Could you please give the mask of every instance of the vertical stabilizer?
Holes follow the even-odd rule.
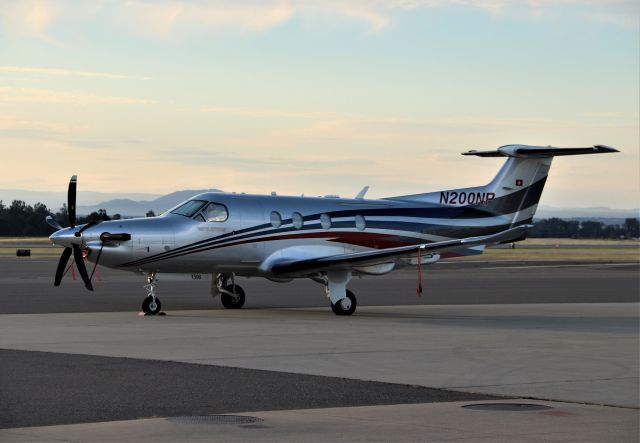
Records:
[[[392,199],[416,201],[439,206],[468,208],[498,217],[493,221],[514,226],[530,223],[534,215],[545,185],[553,157],[558,156],[619,152],[615,149],[602,145],[584,148],[560,148],[520,145],[505,145],[494,151],[470,151],[462,154],[484,157],[509,157],[491,182],[484,186],[446,190],[444,191],[395,197]]]

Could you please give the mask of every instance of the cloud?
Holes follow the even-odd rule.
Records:
[[[109,73],[86,71],[84,71],[54,68],[32,67],[4,66],[0,66],[0,72],[24,74],[38,74],[50,76],[88,77],[96,78],[119,79],[136,79],[147,80],[151,77],[133,77],[124,75]]]
[[[305,0],[286,0],[244,1],[216,0],[207,2],[178,0],[140,0],[120,1],[96,0],[89,2],[77,0],[26,0],[22,1],[0,0],[0,32],[37,37],[55,43],[50,31],[54,26],[62,24],[85,23],[94,18],[98,26],[116,25],[127,29],[131,33],[153,38],[163,38],[180,33],[193,33],[223,30],[235,30],[257,32],[277,27],[297,17],[304,17],[312,20],[336,17],[364,23],[371,33],[383,32],[401,12],[442,9],[452,7],[483,11],[495,17],[525,16],[536,18],[552,16],[567,17],[581,17],[592,23],[603,23],[630,28],[637,28],[640,5],[636,0],[369,0],[327,0],[320,2]]]
[[[310,170],[325,170],[338,167],[346,163],[357,162],[364,166],[371,166],[375,164],[371,159],[337,158],[330,158],[320,155],[289,156],[285,157],[275,156],[270,154],[264,155],[241,155],[228,151],[223,151],[201,148],[172,147],[156,151],[159,157],[171,162],[179,162],[191,164],[202,164],[213,161],[218,165],[247,168],[262,171],[266,168],[272,168],[291,169],[298,173],[303,173]]]
[[[0,7],[2,10],[0,13],[0,22],[4,28],[9,28],[15,32],[32,35],[43,35],[49,26],[54,22],[58,15],[58,6],[57,2],[33,0],[17,1],[6,0],[0,2]]]
[[[228,115],[255,118],[321,118],[325,119],[330,118],[334,118],[345,115],[340,113],[326,112],[298,111],[290,111],[266,108],[237,107],[217,106],[208,106],[201,108],[201,112],[208,113]]]
[[[52,103],[76,105],[86,105],[107,104],[111,105],[122,104],[129,105],[152,104],[157,102],[150,100],[126,97],[110,96],[102,96],[75,92],[57,91],[47,89],[19,87],[0,87],[0,102],[17,102],[40,103]]]
[[[174,31],[196,31],[205,29],[236,28],[253,31],[258,31],[274,27],[290,19],[294,13],[293,3],[288,1],[246,2],[219,1],[213,2],[154,1],[127,1],[124,6],[116,7],[113,16],[116,21],[123,23],[132,29],[153,36],[165,36]]]
[[[78,124],[71,125],[32,119],[9,115],[0,115],[0,130],[4,135],[9,131],[35,131],[60,134],[70,134],[78,131]]]

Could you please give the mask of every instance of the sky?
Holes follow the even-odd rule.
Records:
[[[459,153],[471,149],[492,149],[511,143],[560,146],[610,145],[619,149],[621,154],[555,158],[541,203],[555,207],[640,207],[640,2],[623,0],[454,0],[232,1],[0,0],[0,188],[64,192],[71,174],[79,175],[79,191],[167,193],[177,190],[216,188],[235,192],[353,196],[365,185],[372,186],[367,197],[381,197],[486,184],[499,169],[502,159],[463,157]]]

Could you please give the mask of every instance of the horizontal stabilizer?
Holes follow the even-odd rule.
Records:
[[[507,157],[530,158],[541,158],[557,156],[574,155],[620,152],[616,149],[605,145],[595,145],[591,147],[558,148],[549,146],[545,147],[541,146],[513,145],[505,145],[493,151],[482,151],[472,150],[461,154],[464,155],[473,155],[483,157]]]

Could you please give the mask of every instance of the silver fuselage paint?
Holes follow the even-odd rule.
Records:
[[[500,231],[504,225],[511,222],[510,216],[485,214],[480,218],[470,217],[460,210],[461,218],[457,219],[455,209],[441,205],[408,200],[382,199],[375,200],[276,196],[218,193],[204,193],[191,198],[222,204],[228,209],[228,219],[222,222],[205,222],[168,212],[157,217],[106,221],[83,231],[82,242],[89,251],[88,260],[94,262],[100,253],[100,264],[108,267],[137,272],[186,273],[206,273],[233,272],[239,275],[269,277],[269,261],[282,258],[302,259],[404,245],[424,243]],[[131,241],[101,244],[100,235],[105,232],[115,233],[124,232],[131,234]],[[301,229],[294,226],[292,220],[293,213],[300,213],[304,219]],[[276,228],[270,221],[273,210],[281,215],[282,224]],[[330,215],[331,227],[321,225],[322,214]],[[423,210],[433,213],[418,214],[411,217],[410,212]],[[437,211],[449,209],[447,213],[438,216]]]
[[[470,151],[464,155],[507,158],[495,177],[487,185],[377,199],[349,199],[215,193],[203,193],[191,198],[214,204],[209,219],[222,221],[206,221],[187,210],[174,209],[190,215],[186,217],[170,210],[158,217],[111,221],[59,230],[50,236],[53,243],[65,247],[79,245],[89,251],[88,260],[117,269],[145,273],[230,274],[265,277],[278,281],[299,277],[330,278],[331,269],[320,267],[299,267],[301,263],[341,263],[342,271],[366,274],[382,274],[404,264],[428,263],[443,258],[481,253],[485,245],[475,240],[531,224],[554,156],[617,152],[614,148],[598,145],[588,148],[559,148],[521,145],[506,145],[495,151]],[[380,260],[359,261],[351,254],[367,250],[389,250],[364,255]],[[435,241],[431,256],[424,257],[419,251]],[[220,205],[225,206],[228,216],[225,220],[219,214]],[[447,249],[444,242],[457,239],[455,248]],[[524,229],[521,235],[508,241],[520,241],[527,235]],[[183,208],[200,207],[190,203]],[[413,256],[413,245],[420,245]]]

